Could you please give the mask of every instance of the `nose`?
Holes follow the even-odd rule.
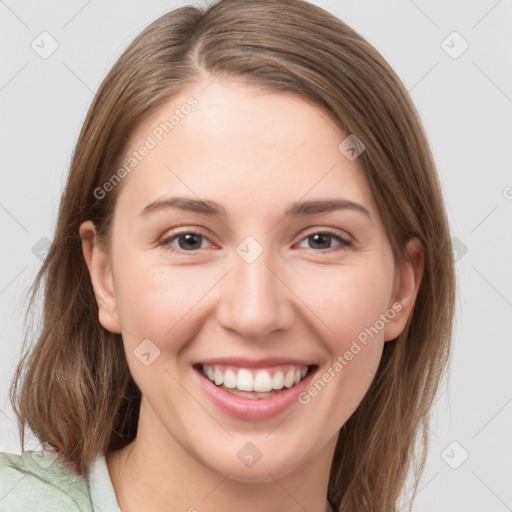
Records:
[[[221,296],[217,315],[219,322],[225,329],[232,330],[251,340],[262,339],[269,336],[273,331],[286,330],[294,324],[293,295],[284,272],[280,272],[275,262],[270,259],[265,251],[254,262],[247,262],[237,254],[233,255],[233,268],[222,282]]]

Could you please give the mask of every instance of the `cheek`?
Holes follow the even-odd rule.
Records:
[[[186,331],[198,323],[190,321],[201,298],[216,281],[209,271],[198,267],[191,271],[191,267],[171,268],[149,262],[142,256],[130,260],[126,260],[117,266],[115,277],[116,303],[125,341],[131,345],[145,339],[152,339],[159,347],[171,340],[184,342],[194,334]],[[172,342],[172,347],[179,349]]]
[[[389,260],[382,259],[360,265],[340,267],[336,271],[317,276],[314,292],[308,294],[308,304],[311,308],[329,329],[323,328],[322,340],[330,355],[329,359],[319,371],[308,390],[298,400],[307,407],[312,407],[319,418],[329,418],[325,424],[326,431],[334,432],[340,428],[354,412],[368,390],[378,368],[384,345],[384,326],[393,316],[387,314],[392,291],[393,277],[393,267]]]
[[[222,273],[206,265],[171,267],[154,264],[143,254],[118,261],[114,278],[115,282],[117,310],[123,330],[135,341],[147,338],[167,343],[171,339],[182,339],[178,333],[190,338],[191,333],[182,332],[200,323],[191,322],[191,318],[200,316],[208,303],[206,295],[217,284]],[[391,294],[391,271],[381,262],[334,267],[314,268],[292,273],[286,277],[295,293],[288,300],[293,303],[298,315],[304,315],[317,325],[322,336],[338,354],[346,345],[373,326],[388,307]]]
[[[365,396],[376,374],[381,358],[384,345],[384,331],[386,314],[391,293],[391,282],[383,268],[375,266],[371,271],[369,267],[359,268],[344,268],[324,279],[317,279],[314,293],[309,294],[308,305],[320,319],[317,323],[327,326],[321,328],[323,343],[329,355],[325,363],[318,371],[309,388],[299,397],[299,401],[317,418],[325,432],[333,434],[349,419]]]
[[[118,312],[122,327],[122,334],[128,363],[132,376],[144,395],[151,397],[151,403],[156,404],[163,400],[162,405],[165,411],[169,403],[163,404],[168,398],[167,394],[162,395],[161,389],[168,389],[176,403],[182,401],[186,405],[186,397],[180,392],[180,388],[169,375],[177,375],[175,366],[180,352],[197,335],[202,324],[198,316],[201,312],[199,304],[201,298],[214,282],[209,283],[208,276],[195,269],[193,282],[190,273],[181,269],[171,269],[149,264],[142,259],[137,262],[126,262],[117,269],[118,279],[115,286]]]
[[[338,354],[347,350],[353,340],[358,339],[363,340],[371,329],[373,339],[377,336],[372,328],[376,325],[379,337],[383,337],[384,325],[381,319],[388,309],[392,291],[392,268],[381,261],[377,261],[372,264],[345,266],[329,269],[310,276],[303,275],[295,281],[295,289],[318,319],[317,324],[323,324],[323,338],[329,346],[331,352]]]

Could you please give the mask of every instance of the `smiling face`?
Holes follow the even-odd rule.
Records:
[[[122,333],[130,370],[143,395],[137,441],[182,461],[186,460],[239,480],[262,481],[298,470],[306,461],[328,472],[338,431],[361,402],[377,370],[385,341],[395,338],[405,326],[417,286],[412,265],[395,266],[391,248],[362,168],[337,149],[345,137],[325,113],[297,96],[217,79],[203,91],[204,83],[173,98],[140,126],[131,140],[127,158],[151,139],[156,143],[119,185],[108,254],[94,244],[92,223],[82,225],[81,233],[99,307],[100,322],[106,329]],[[179,113],[168,133],[156,130],[178,109]],[[192,109],[182,109],[192,95],[198,102]]]

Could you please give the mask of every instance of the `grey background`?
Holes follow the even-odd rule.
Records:
[[[421,115],[436,158],[457,251],[458,294],[453,357],[450,374],[436,404],[428,463],[416,499],[414,511],[476,511],[497,512],[512,510],[512,376],[512,228],[512,56],[512,0],[451,1],[317,1],[313,2],[331,11],[369,40],[387,59],[408,88]],[[23,340],[23,297],[41,262],[41,256],[54,228],[59,200],[72,152],[84,115],[100,82],[125,47],[146,25],[171,8],[191,2],[156,1],[19,1],[0,1],[1,74],[0,79],[0,104],[3,112],[0,127],[1,182],[0,197],[1,246],[0,275],[1,354],[0,363],[0,451],[20,452],[7,391]],[[53,38],[59,47],[44,59],[37,52],[50,51]]]

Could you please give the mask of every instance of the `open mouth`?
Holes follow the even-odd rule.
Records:
[[[237,367],[228,365],[209,365],[198,363],[193,368],[218,387],[235,396],[252,399],[260,399],[272,397],[294,387],[317,369],[317,365],[307,365],[285,364],[262,369]]]

